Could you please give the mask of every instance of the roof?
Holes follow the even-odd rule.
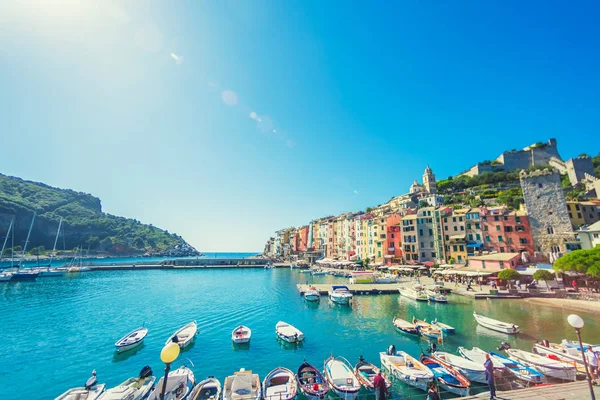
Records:
[[[469,260],[490,261],[508,261],[516,257],[520,257],[520,253],[494,253],[496,254],[492,254],[480,256],[469,257]]]
[[[580,233],[595,232],[600,232],[600,221],[598,221],[586,227],[582,227],[576,232]]]

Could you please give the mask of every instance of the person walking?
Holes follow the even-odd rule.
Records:
[[[379,371],[377,375],[375,377],[373,381],[375,392],[375,394],[376,400],[385,400],[386,398],[389,394],[387,387],[386,382],[382,375],[381,371]]]
[[[590,368],[590,375],[592,380],[594,380],[598,379],[598,372],[599,362],[598,355],[595,351],[594,353],[592,346],[588,346],[587,353],[587,357]]]
[[[428,395],[427,400],[440,400],[440,397],[437,391],[437,387],[435,383],[436,382],[429,382],[429,386],[427,394]]]
[[[484,364],[487,383],[490,391],[490,400],[495,399],[496,397],[495,383],[493,367],[493,362],[490,357],[490,355],[486,353],[486,357],[485,355],[486,360]]]

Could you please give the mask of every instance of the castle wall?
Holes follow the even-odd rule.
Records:
[[[575,185],[585,178],[585,174],[590,174],[588,175],[594,176],[594,170],[591,158],[586,156],[584,157],[578,157],[573,159],[569,159],[566,163],[567,171],[571,185]]]
[[[497,160],[498,161],[503,164],[504,171],[508,172],[512,172],[519,169],[528,169],[531,165],[531,155],[529,151],[522,151],[510,152],[505,152],[500,155]]]

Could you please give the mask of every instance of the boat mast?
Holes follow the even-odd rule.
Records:
[[[0,259],[2,258],[8,239],[9,236],[13,225],[14,219],[12,219],[7,232],[0,254]]]
[[[36,216],[36,212],[34,211],[33,217],[30,226],[26,240],[22,251],[21,261],[22,261],[23,263],[27,245],[28,244],[32,228],[33,228],[34,221]],[[20,267],[20,263],[18,267],[19,269]]]
[[[50,257],[49,268],[51,264],[53,257],[54,257],[57,244],[63,219],[61,216],[59,223],[55,240],[52,252]]]

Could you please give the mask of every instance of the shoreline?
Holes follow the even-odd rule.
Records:
[[[584,300],[580,300],[559,298],[538,298],[533,297],[529,298],[520,299],[520,301],[525,301],[531,304],[540,305],[568,310],[585,312],[592,313],[596,313],[600,312],[600,302]]]

